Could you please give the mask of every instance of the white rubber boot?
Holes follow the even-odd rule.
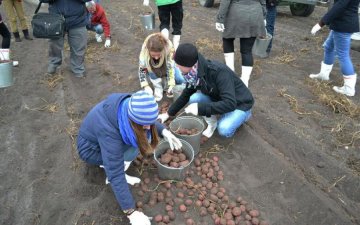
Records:
[[[169,30],[165,28],[161,30],[161,34],[167,39],[169,39]]]
[[[346,95],[351,97],[355,95],[355,87],[357,79],[357,75],[355,74],[353,75],[343,76],[344,80],[344,86],[340,87],[336,86],[332,87],[334,88],[332,89],[338,93]]]
[[[181,35],[173,35],[173,43],[175,51],[176,51],[179,45],[181,37]]]
[[[328,65],[323,62],[321,62],[321,68],[320,73],[316,74],[311,74],[308,76],[312,79],[327,80],[325,81],[329,80],[329,76],[331,71],[333,67],[333,65]]]
[[[204,130],[202,134],[208,138],[210,138],[213,134],[215,130],[217,127],[217,119],[215,115],[213,115],[210,117],[203,116],[203,117],[207,124],[207,128]]]
[[[230,52],[232,53],[224,53],[225,62],[228,67],[233,71],[235,71],[234,64],[234,52]]]
[[[163,92],[162,79],[160,78],[156,78],[158,79],[150,79],[151,83],[152,82],[154,89],[154,96],[156,101],[161,101],[163,97]]]
[[[248,84],[250,77],[253,67],[249,66],[242,66],[242,68],[241,79],[246,86],[247,88],[248,86]]]
[[[102,35],[101,34],[97,34],[96,32],[95,37],[97,42],[100,43],[102,42]]]

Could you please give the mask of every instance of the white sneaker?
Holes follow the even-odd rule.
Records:
[[[19,64],[19,62],[17,61],[13,61],[13,67],[17,67]]]
[[[95,37],[97,42],[101,43],[102,41],[102,35],[100,34],[96,34]]]

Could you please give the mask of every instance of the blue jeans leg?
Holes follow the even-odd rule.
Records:
[[[183,77],[181,72],[179,68],[175,66],[175,82],[176,84],[180,84],[185,83],[185,81],[184,77]]]
[[[335,53],[339,60],[339,62],[342,74],[346,76],[349,75],[353,75],[355,74],[354,67],[351,60],[350,55],[351,35],[351,33],[345,33],[333,31],[334,45],[335,49]]]
[[[274,38],[275,23],[277,14],[277,10],[276,6],[269,6],[271,7],[267,7],[266,24],[266,28],[267,32],[273,36]],[[269,53],[271,51],[273,38],[270,42],[269,47],[268,45],[267,52]]]
[[[197,92],[192,95],[191,96],[189,100],[189,104],[194,103],[210,103],[212,102],[210,97],[200,92]]]
[[[245,111],[239,110],[237,109],[233,111],[228,113],[223,114],[218,121],[218,127],[217,127],[219,135],[227,137],[232,137],[237,129],[251,117],[251,110]]]
[[[329,35],[328,36],[323,45],[324,51],[324,63],[328,65],[333,65],[335,61],[335,53],[334,42],[334,38],[333,31],[330,31]]]

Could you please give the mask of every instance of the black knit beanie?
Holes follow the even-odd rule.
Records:
[[[198,53],[197,48],[192,44],[188,43],[184,43],[179,45],[176,51],[174,58],[176,64],[187,67],[191,67],[195,65],[198,59]]]

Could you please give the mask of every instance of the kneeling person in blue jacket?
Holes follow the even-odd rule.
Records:
[[[125,172],[139,153],[143,155],[152,154],[159,141],[159,133],[169,142],[171,149],[178,149],[182,147],[181,142],[175,136],[156,120],[158,116],[158,106],[153,96],[144,91],[140,91],[131,95],[123,93],[112,94],[92,108],[83,121],[78,134],[77,145],[78,151],[81,159],[90,164],[103,166],[106,174],[120,206],[127,215],[132,225],[150,225],[150,219],[143,213],[135,210],[135,203],[129,188],[128,183],[132,185],[141,182],[139,178],[128,176]]]

